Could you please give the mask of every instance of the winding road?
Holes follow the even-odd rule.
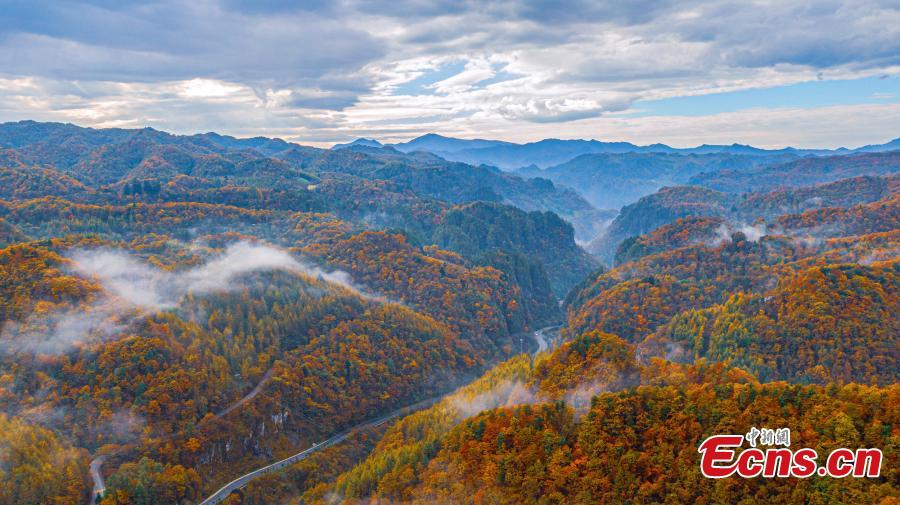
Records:
[[[320,450],[340,443],[353,433],[359,430],[378,426],[392,419],[429,407],[447,395],[441,395],[398,409],[390,413],[358,425],[349,429],[293,455],[243,475],[227,484],[200,503],[200,505],[211,505],[219,503],[229,496],[232,492],[245,486],[251,481],[259,477],[282,469],[287,466],[302,460]]]
[[[91,477],[93,481],[93,488],[91,498],[90,505],[96,505],[105,491],[105,483],[101,471],[101,467],[108,454],[99,456],[93,459],[89,465]],[[221,418],[233,411],[252,399],[259,394],[265,385],[270,379],[274,371],[274,366],[269,368],[262,378],[250,392],[237,401],[231,404],[220,412],[214,413],[214,417]]]
[[[224,486],[200,503],[200,505],[213,505],[221,502],[234,491],[242,488],[258,477],[283,469],[283,468],[306,458],[318,451],[337,444],[341,442],[356,431],[377,426],[395,418],[429,407],[453,392],[447,394],[424,400],[355,426],[328,439],[291,456],[245,474],[235,479]],[[548,341],[546,332],[559,329],[560,325],[542,328],[531,333],[538,345],[538,349],[533,354],[539,353],[552,348],[554,343]],[[240,404],[247,400],[241,400]]]
[[[542,328],[533,332],[533,335],[538,345],[538,348],[535,352],[535,354],[543,352],[551,348],[553,344],[547,340],[546,332],[560,329],[562,326],[551,326],[549,327]]]
[[[328,439],[293,455],[265,466],[243,475],[228,483],[203,501],[200,505],[211,505],[219,503],[235,490],[242,488],[251,481],[263,475],[274,472],[308,457],[319,450],[332,446],[341,442],[356,431],[377,426],[395,418],[429,407],[447,395],[442,395],[418,402],[355,426]],[[106,455],[93,459],[90,464],[90,472],[94,483],[91,501],[91,505],[96,505],[99,497],[105,492],[105,484],[100,470]],[[248,394],[214,415],[217,417],[223,417],[257,396],[271,377],[274,370],[270,368],[259,382]],[[538,346],[534,354],[540,353],[552,348],[552,342],[548,341],[546,332],[559,329],[561,326],[550,326],[534,331],[532,335]]]

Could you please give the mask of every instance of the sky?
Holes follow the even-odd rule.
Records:
[[[276,0],[0,0],[0,122],[26,119],[69,122],[92,127],[151,127],[176,133],[217,132],[241,137],[263,135],[321,147],[362,137],[397,143],[431,131],[450,136],[527,142],[547,138],[584,138],[686,147],[706,143],[745,143],[765,147],[853,147],[900,138],[900,0],[749,0],[619,1],[313,0],[299,3]]]

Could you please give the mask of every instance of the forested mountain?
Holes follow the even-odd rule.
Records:
[[[581,249],[574,246],[574,231],[570,225],[551,212],[527,212],[506,206],[484,202],[477,202],[451,208],[444,216],[439,226],[433,230],[431,240],[437,245],[468,256],[489,255],[498,250],[517,253],[525,258],[538,257],[546,268],[555,294],[561,298],[586,275],[596,269],[597,263]],[[534,275],[535,280],[539,281],[540,275]],[[534,268],[542,268],[539,263]]]
[[[362,143],[328,151],[271,139],[238,139],[210,133],[183,137],[154,130],[92,130],[69,125],[22,122],[0,125],[0,489],[0,503],[88,503],[93,475],[106,478],[101,504],[198,503],[225,482],[376,418],[381,420],[284,469],[254,480],[227,503],[578,503],[743,501],[888,503],[897,496],[896,412],[900,325],[900,186],[890,152],[784,161],[798,153],[761,154],[737,145],[742,154],[591,154],[545,172],[574,175],[568,181],[521,177],[490,167],[448,161],[430,153]],[[745,429],[747,423],[791,426],[798,444],[826,451],[838,446],[883,448],[885,461],[881,478],[848,480],[742,479],[725,487],[697,475],[697,443],[711,434]],[[576,244],[612,218],[572,190],[606,192],[628,203],[627,184],[635,183],[635,195],[657,189],[646,181],[674,182],[625,206],[596,244],[609,269]],[[699,173],[712,166],[735,171],[750,191],[680,184],[688,179],[725,180],[729,172]],[[393,422],[382,416],[411,404],[420,410]],[[430,136],[419,145],[466,145]]]
[[[763,380],[786,379],[803,382],[870,382],[888,385],[898,383],[900,372],[896,367],[897,350],[900,345],[900,321],[895,315],[900,311],[900,282],[897,278],[900,265],[895,262],[886,266],[840,265],[809,268],[782,279],[777,288],[764,297],[737,293],[720,305],[697,311],[689,311],[674,318],[651,339],[650,346],[663,346],[662,355],[673,355],[672,343],[686,359],[694,360],[703,357],[716,361],[728,361],[754,373]]]
[[[397,423],[365,461],[330,484],[320,484],[302,494],[303,503],[544,503],[711,502],[754,502],[764,495],[770,503],[804,503],[830,499],[856,503],[888,503],[898,495],[894,469],[875,479],[738,479],[727,486],[697,476],[698,444],[710,434],[740,432],[760,424],[792,427],[792,446],[814,447],[821,455],[841,446],[885,448],[885,463],[897,461],[895,436],[900,324],[900,271],[895,177],[862,177],[808,188],[752,194],[732,202],[721,193],[701,188],[674,188],[651,199],[677,216],[680,208],[697,209],[639,236],[619,247],[619,267],[587,277],[567,298],[566,342],[550,354],[538,355],[532,363],[511,362],[497,367],[484,377],[477,400],[464,401],[465,395]],[[731,217],[765,216],[756,226],[735,227]],[[477,405],[473,412],[460,412],[459,405]]]
[[[746,192],[739,197],[700,186],[683,186],[667,187],[632,204],[624,207],[609,227],[588,246],[588,250],[609,261],[619,247],[629,247],[634,237],[646,234],[664,225],[689,217],[717,218],[731,222],[733,227],[755,234],[763,232],[758,221],[790,215],[814,215],[818,212],[834,212],[834,208],[848,208],[881,200],[889,201],[891,195],[900,191],[896,170],[882,177],[862,176],[815,185],[809,184],[804,187],[769,191]],[[785,218],[783,223],[780,219],[772,224],[778,227],[796,227],[796,218]],[[683,226],[698,226],[698,221],[684,220]],[[708,226],[716,223],[707,222],[706,237],[716,232]],[[855,159],[847,162],[855,166],[859,161]],[[676,234],[661,228],[660,232]],[[628,238],[629,244],[623,243]]]
[[[890,503],[896,493],[889,483],[895,474],[876,480],[735,479],[735,485],[725,487],[712,479],[696,478],[697,447],[708,435],[728,432],[748,419],[763,419],[771,425],[789,425],[802,435],[791,442],[815,447],[821,454],[845,445],[890,446],[889,425],[897,420],[891,406],[898,400],[896,385],[886,389],[857,385],[832,390],[779,383],[759,385],[726,382],[713,388],[708,384],[640,388],[620,393],[602,393],[595,397],[587,413],[577,418],[564,403],[527,404],[486,411],[460,424],[442,439],[439,451],[422,473],[404,473],[415,476],[408,487],[395,491],[386,484],[378,493],[414,504],[446,503],[523,504],[552,502],[565,503],[753,503],[763,496],[771,503],[792,503],[804,499],[866,504]]]
[[[528,181],[499,172],[396,151],[324,151],[267,139],[240,140],[214,134],[176,136],[154,130],[93,130],[67,125],[24,122],[0,126],[2,150],[0,217],[0,400],[17,457],[4,462],[3,481],[29,487],[30,502],[84,503],[91,486],[86,464],[92,457],[108,480],[104,503],[193,502],[234,473],[392,409],[442,393],[521,349],[523,333],[561,321],[557,299],[596,265],[575,243],[573,226],[545,208],[557,206],[589,217],[594,209],[571,191],[560,191],[547,181]],[[39,446],[50,447],[59,471],[37,472],[28,469],[44,462]],[[499,201],[518,202],[523,211]]]
[[[607,260],[622,241],[627,238],[648,233],[661,226],[681,218],[696,216],[709,216],[716,217],[724,215],[731,201],[728,196],[717,191],[697,186],[676,186],[662,188],[657,192],[642,198],[635,203],[625,206],[607,228],[587,246],[588,250]]]
[[[0,413],[0,452],[3,456],[4,474],[10,469],[16,471],[13,479],[4,478],[4,486],[0,487],[0,503],[78,503],[83,499],[84,491],[90,484],[87,465],[90,457],[86,450],[77,448],[62,440],[51,430],[18,418],[9,418],[6,414]],[[44,484],[37,486],[39,482]]]
[[[900,168],[900,149],[886,152],[863,153],[846,156],[809,157],[771,166],[762,166],[743,171],[729,170],[722,170],[709,173],[699,174],[691,178],[690,183],[732,193],[744,193],[751,189],[755,191],[763,191],[783,187],[800,187],[829,182],[841,179],[865,175],[878,176],[896,173]]]
[[[519,178],[492,168],[453,163],[425,153],[405,154],[393,149],[321,150],[269,139],[239,139],[212,134],[177,136],[155,130],[96,130],[54,123],[26,122],[0,124],[0,147],[9,147],[0,158],[5,173],[0,175],[18,187],[34,186],[39,179],[48,187],[46,194],[60,196],[74,192],[101,193],[94,201],[107,203],[111,192],[120,194],[137,184],[148,186],[154,198],[184,200],[183,192],[192,192],[191,198],[215,198],[210,193],[240,191],[245,188],[290,192],[291,205],[298,210],[317,210],[339,212],[352,208],[361,200],[355,189],[373,184],[387,185],[389,193],[441,200],[453,204],[479,200],[509,203],[525,210],[548,210],[557,213],[575,226],[581,240],[592,238],[606,214],[595,209],[574,191],[556,187],[548,180]],[[319,194],[318,186],[322,181],[342,185],[351,192]],[[377,211],[389,217],[400,209],[382,208]],[[86,187],[66,187],[73,178]],[[39,167],[44,170],[21,171],[24,167]],[[261,197],[257,206],[273,201]],[[24,198],[27,194],[17,194],[15,198]]]
[[[618,209],[664,187],[685,184],[699,173],[723,170],[739,172],[763,166],[769,166],[797,158],[791,154],[766,155],[718,153],[700,154],[660,153],[585,154],[564,163],[543,169],[533,166],[513,172],[522,176],[546,178],[559,185],[574,188],[593,205],[598,208]]]
[[[610,155],[640,153],[645,154],[677,154],[690,156],[715,154],[742,157],[772,156],[781,159],[797,157],[839,155],[896,150],[900,147],[900,138],[884,144],[864,146],[856,149],[798,149],[789,147],[781,149],[764,149],[742,144],[722,145],[703,145],[687,148],[675,148],[660,143],[640,146],[627,142],[607,142],[592,140],[545,139],[521,144],[503,141],[480,139],[460,139],[429,133],[406,142],[390,145],[403,152],[423,151],[432,153],[452,161],[458,161],[476,165],[486,164],[508,170],[532,166],[542,169],[566,163],[584,155]],[[339,143],[338,148],[347,147]]]

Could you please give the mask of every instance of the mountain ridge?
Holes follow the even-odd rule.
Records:
[[[396,149],[402,152],[427,151],[441,156],[450,161],[460,161],[475,165],[486,164],[508,170],[533,165],[543,169],[568,161],[584,154],[635,153],[708,154],[781,155],[814,156],[849,154],[859,152],[874,152],[900,149],[900,137],[881,144],[870,144],[856,148],[839,147],[834,149],[785,147],[777,149],[768,149],[740,143],[724,144],[702,144],[694,147],[678,148],[659,143],[640,145],[623,141],[604,141],[593,139],[566,139],[550,138],[523,143],[486,139],[467,139],[451,137],[433,133],[428,133],[404,142],[381,145]],[[348,144],[337,144],[332,148],[342,148],[372,139],[357,139]]]

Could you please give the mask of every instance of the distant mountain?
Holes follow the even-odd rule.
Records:
[[[324,177],[335,174],[371,181],[376,180],[391,182],[393,198],[401,198],[400,194],[407,191],[419,196],[458,204],[476,201],[502,202],[513,205],[525,211],[552,211],[570,222],[575,228],[578,240],[587,241],[599,231],[597,225],[606,219],[612,219],[608,212],[599,212],[572,189],[556,187],[550,180],[539,178],[527,179],[490,167],[451,162],[426,152],[403,153],[389,146],[379,149],[363,146],[351,149],[326,150],[320,153],[299,154],[281,157],[304,172]],[[381,199],[388,198],[386,193],[381,193]]]
[[[176,148],[188,152],[193,156],[223,155],[227,153],[231,157],[246,157],[273,156],[292,150],[321,151],[314,148],[296,145],[277,138],[258,137],[241,139],[212,132],[192,135],[176,135],[150,128],[134,129],[111,128],[107,129],[96,129],[61,123],[46,123],[27,120],[16,122],[0,123],[0,147],[14,148],[25,163],[51,166],[64,172],[70,169],[93,153],[99,153],[104,150],[121,149],[120,145],[129,144],[134,150],[126,156],[136,156],[139,150],[148,156],[152,150]]]
[[[198,143],[204,140],[207,140],[220,147],[231,149],[253,149],[265,155],[274,155],[290,149],[296,145],[277,138],[260,137],[244,138],[237,138],[230,136],[210,132],[208,133],[195,135],[188,137]]]
[[[800,187],[829,182],[841,179],[866,175],[877,176],[900,172],[900,151],[886,151],[884,152],[863,152],[851,155],[803,158],[785,163],[768,166],[761,166],[748,170],[722,170],[698,174],[690,179],[689,183],[731,193],[770,190],[782,187]]]
[[[448,154],[471,149],[478,149],[489,148],[507,145],[516,145],[511,143],[502,141],[478,139],[462,139],[447,137],[432,133],[428,133],[405,143],[394,144],[391,146],[402,152],[425,151],[437,154]]]
[[[293,210],[329,210],[361,217],[360,197],[376,191],[379,198],[366,199],[366,209],[374,211],[371,201],[383,204],[370,219],[379,219],[386,213],[392,220],[401,206],[405,215],[414,213],[407,205],[417,197],[458,204],[481,200],[512,204],[526,211],[553,211],[574,225],[579,240],[585,241],[596,235],[598,225],[614,216],[598,211],[570,188],[558,188],[547,179],[524,179],[490,167],[475,167],[447,160],[425,151],[404,152],[365,138],[338,149],[318,149],[266,138],[239,139],[219,134],[175,135],[149,128],[139,129],[90,129],[69,124],[23,121],[0,124],[0,178],[18,195],[88,193],[83,198],[103,200],[95,191],[122,190],[130,185],[146,183],[161,188],[160,199],[184,198],[184,192],[194,192],[191,198],[207,200],[226,199],[221,188],[228,187],[229,197],[244,199],[256,188],[264,191],[252,199],[252,206],[267,205],[265,190],[291,193],[292,197],[278,199],[279,205],[290,201]],[[423,136],[419,142],[438,141],[441,136]],[[322,193],[340,187],[350,192]],[[416,220],[404,217],[404,225],[412,225]]]
[[[450,161],[458,161],[476,165],[486,164],[507,170],[531,166],[545,168],[564,163],[584,154],[660,153],[681,154],[717,154],[775,156],[815,156],[848,154],[856,152],[874,152],[900,149],[900,138],[883,145],[872,145],[854,149],[799,149],[790,147],[779,149],[765,149],[743,144],[719,145],[705,144],[690,148],[675,148],[659,143],[641,146],[628,142],[606,142],[595,140],[583,140],[547,139],[523,144],[487,139],[461,139],[430,133],[404,143],[390,145],[401,152],[425,151],[438,155]]]
[[[770,156],[777,155],[816,156],[832,154],[846,154],[853,151],[845,148],[839,148],[834,150],[824,149],[799,149],[791,147],[779,149],[765,149],[747,145],[734,143],[730,145],[716,145],[704,144],[694,148],[690,148],[676,149],[675,152],[686,154],[701,154],[720,153],[738,155],[766,155]]]
[[[349,143],[334,144],[331,149],[335,150],[348,148],[361,147],[368,147],[379,148],[383,147],[383,144],[373,139],[359,138]]]
[[[864,146],[854,150],[854,152],[880,152],[896,150],[900,150],[900,138],[897,138],[887,143],[878,145],[870,145]]]
[[[656,191],[665,186],[672,186],[687,183],[690,178],[700,173],[726,169],[741,171],[766,166],[796,159],[796,155],[788,154],[773,155],[716,153],[701,154],[650,153],[599,153],[581,155],[569,161],[546,169],[541,169],[533,165],[513,172],[524,177],[543,177],[557,184],[572,188],[597,208],[618,209]]]
[[[759,219],[769,219],[782,215],[800,215],[807,212],[824,211],[838,207],[847,207],[874,202],[888,197],[900,187],[900,179],[895,175],[876,177],[866,175],[810,186],[749,193],[739,198],[725,192],[698,186],[685,186],[667,187],[632,204],[625,206],[605,231],[587,246],[588,251],[609,262],[618,249],[618,256],[626,259],[641,255],[629,250],[634,247],[634,238],[657,231],[675,241],[674,237],[697,239],[717,226],[710,221],[706,223],[706,230],[698,230],[698,220],[687,219],[698,217],[729,220],[734,223],[749,225]],[[679,222],[677,229],[663,229],[667,224]],[[841,159],[852,159],[856,157],[835,157]],[[793,226],[781,225],[785,229]],[[639,249],[646,244],[638,244]],[[651,242],[656,239],[648,237]]]
[[[585,154],[663,153],[688,155],[695,154],[714,154],[776,156],[817,156],[833,154],[847,154],[854,151],[842,148],[835,150],[786,148],[774,150],[769,150],[741,144],[723,145],[703,145],[691,148],[675,148],[662,144],[640,146],[627,142],[603,142],[595,140],[570,140],[546,139],[537,142],[472,149],[467,149],[451,153],[448,159],[474,164],[486,164],[509,170],[532,165],[543,168],[563,163]]]
[[[566,162],[582,154],[599,153],[658,152],[673,152],[672,148],[662,145],[642,147],[626,142],[602,142],[594,140],[572,140],[547,139],[536,142],[523,144],[507,144],[495,146],[478,148],[471,148],[451,153],[450,159],[476,165],[485,164],[508,170],[526,166],[533,165],[543,168]]]

